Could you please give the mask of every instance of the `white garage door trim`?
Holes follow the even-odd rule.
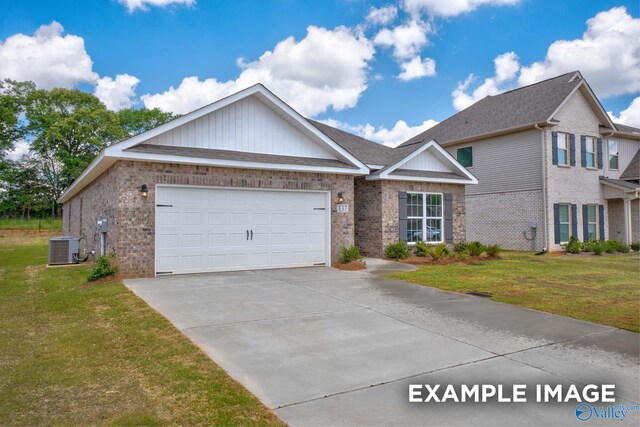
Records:
[[[158,275],[158,233],[158,195],[162,188],[192,188],[216,190],[244,191],[251,192],[257,191],[272,192],[303,193],[309,193],[324,194],[325,226],[324,234],[325,246],[324,252],[325,254],[324,265],[331,265],[331,195],[330,191],[318,190],[301,190],[268,188],[242,188],[217,186],[179,185],[175,184],[155,184],[155,213],[154,236],[154,269],[155,275]],[[232,268],[224,269],[224,271],[235,271],[265,269],[286,268],[286,266],[279,266],[275,267],[269,266],[263,267],[252,267],[248,268],[244,267]],[[172,273],[168,274],[180,274],[203,273],[208,271],[192,271],[194,272]]]

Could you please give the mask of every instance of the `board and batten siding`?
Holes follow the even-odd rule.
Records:
[[[473,166],[467,169],[478,178],[479,184],[466,186],[466,194],[471,195],[531,190],[537,190],[542,188],[542,139],[541,131],[533,129],[525,131],[489,138],[469,143],[463,143],[445,147],[453,157],[457,157],[456,149],[465,147],[472,146]]]
[[[432,171],[445,172],[452,172],[451,167],[448,166],[439,159],[432,153],[428,149],[423,152],[408,161],[400,166],[398,167],[402,169],[417,170]]]
[[[609,137],[603,140],[605,145],[603,148],[605,155],[604,163],[605,171],[605,175],[613,179],[619,179],[620,176],[629,165],[637,152],[640,148],[640,141],[638,141],[616,137]],[[615,141],[618,143],[619,163],[619,168],[616,170],[609,169],[609,160],[608,141]]]
[[[183,147],[191,147],[294,156],[329,159],[337,159],[332,153],[313,140],[313,136],[305,134],[303,129],[295,127],[288,121],[254,97],[247,97],[225,107],[150,139],[147,143]]]

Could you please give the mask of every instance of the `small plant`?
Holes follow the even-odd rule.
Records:
[[[640,242],[634,242],[630,244],[630,249],[637,252],[640,251]]]
[[[593,241],[592,245],[591,246],[591,251],[596,255],[602,255],[605,251],[607,246],[605,242],[599,241]]]
[[[465,262],[469,260],[470,258],[469,254],[465,251],[461,252],[455,252],[455,249],[451,256],[456,261],[461,262]]]
[[[494,257],[498,256],[502,249],[499,244],[495,244],[493,245],[489,245],[485,246],[485,250],[486,254],[490,257]]]
[[[450,253],[445,243],[440,243],[436,245],[435,245],[431,251],[429,253],[430,256],[436,261],[446,258],[449,254]]]
[[[114,275],[117,271],[116,267],[112,267],[108,257],[106,256],[101,256],[96,259],[96,267],[92,271],[87,280],[91,282],[91,281],[95,281],[101,278]]]
[[[456,244],[455,244],[453,248],[453,252],[456,253],[466,253],[468,248],[468,244],[465,242],[460,242]]]
[[[479,242],[477,241],[473,241],[475,242],[469,242],[467,245],[467,252],[468,252],[470,256],[475,257],[479,256],[483,253],[485,249],[483,245]]]
[[[339,250],[340,252],[339,258],[339,262],[343,264],[347,264],[354,261],[361,260],[362,256],[359,247],[355,245],[348,246],[350,247],[341,246]]]
[[[569,242],[566,244],[565,249],[565,253],[572,254],[580,254],[582,245],[576,237],[572,236],[570,236]]]
[[[385,257],[392,259],[404,259],[408,258],[411,254],[411,250],[407,244],[407,243],[403,241],[398,242],[389,244],[385,249]]]
[[[414,250],[414,255],[420,257],[426,257],[430,253],[432,249],[430,245],[429,245],[424,242],[420,241],[415,243]]]

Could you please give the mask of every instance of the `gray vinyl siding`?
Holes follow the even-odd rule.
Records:
[[[524,131],[468,143],[457,144],[445,147],[455,158],[457,148],[473,146],[473,167],[468,169],[479,179],[479,184],[466,186],[466,195],[535,190],[542,189],[542,153],[541,132],[535,129]]]
[[[640,148],[640,141],[638,141],[616,137],[608,137],[603,139],[604,164],[605,176],[615,179],[618,179],[622,173],[629,165],[636,153]],[[609,170],[608,149],[608,140],[617,141],[618,142],[619,160],[619,166],[618,170]]]

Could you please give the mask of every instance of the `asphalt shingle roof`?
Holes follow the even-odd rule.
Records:
[[[435,140],[442,145],[454,141],[498,131],[546,121],[583,79],[578,78],[570,80],[578,72],[571,72],[543,81],[494,96],[488,96],[431,128],[400,145],[405,146],[426,140]]]
[[[620,177],[620,179],[625,180],[635,180],[640,179],[640,148],[634,156],[627,168],[623,172]]]

